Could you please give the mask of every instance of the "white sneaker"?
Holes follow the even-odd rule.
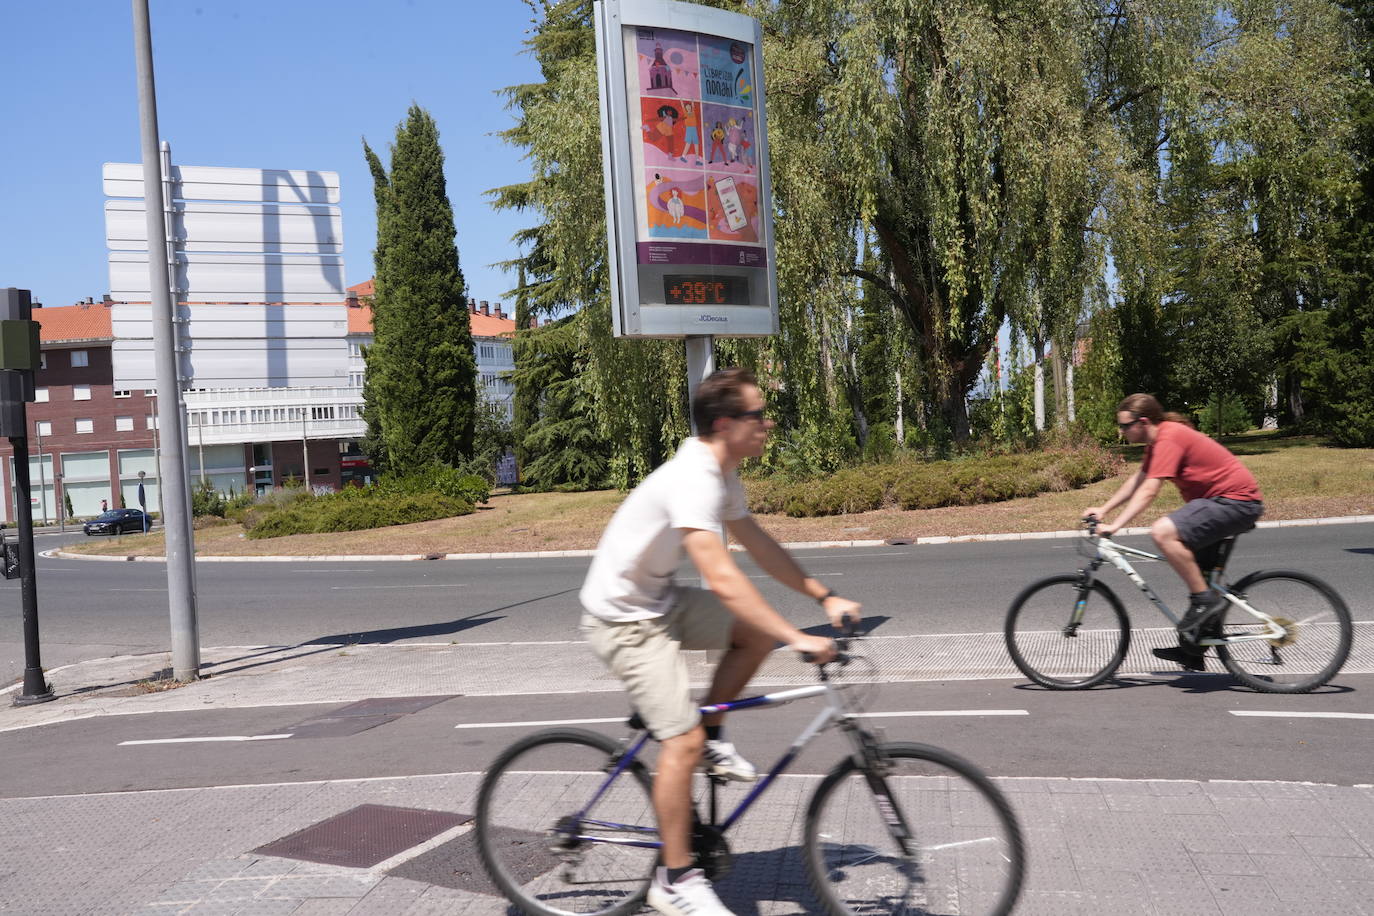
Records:
[[[733,780],[749,782],[758,779],[755,767],[738,753],[732,743],[722,740],[707,740],[703,753],[703,759],[707,765],[710,775]]]
[[[711,884],[700,869],[690,869],[675,883],[670,885],[661,880],[666,869],[658,868],[648,891],[647,902],[650,907],[667,916],[734,916],[717,897]]]

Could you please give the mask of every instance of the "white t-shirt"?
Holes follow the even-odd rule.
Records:
[[[579,597],[586,611],[609,622],[624,622],[661,616],[670,611],[675,597],[673,575],[682,561],[682,540],[689,529],[720,531],[724,523],[748,516],[745,494],[737,473],[724,474],[712,450],[698,438],[688,438],[673,457],[646,478],[616,511],[602,536]]]

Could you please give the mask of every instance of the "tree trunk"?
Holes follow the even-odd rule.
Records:
[[[1045,428],[1044,375],[1044,365],[1043,344],[1037,339],[1033,344],[1033,367],[1034,389],[1033,395],[1034,421],[1035,432],[1042,432]]]
[[[1074,364],[1071,357],[1067,362],[1065,373],[1066,379],[1066,410],[1068,423],[1073,424],[1076,420],[1076,412],[1074,382]]]
[[[1061,347],[1056,344],[1051,344],[1051,366],[1055,388],[1054,401],[1056,409],[1055,422],[1056,428],[1063,429],[1067,426],[1068,417],[1066,391],[1066,361]]]

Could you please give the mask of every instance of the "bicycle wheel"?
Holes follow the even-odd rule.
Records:
[[[839,763],[821,782],[807,808],[804,843],[807,871],[813,889],[830,916],[870,916],[874,914],[958,914],[962,916],[1000,916],[1010,912],[1020,892],[1025,867],[1023,838],[1011,808],[993,783],[970,763],[942,749],[911,743],[883,745],[890,769],[884,778],[891,799],[910,831],[915,855],[907,856],[890,834],[869,780],[851,757]]]
[[[1043,579],[1028,586],[1014,600],[1007,614],[1004,633],[1007,647],[1014,663],[1032,681],[1051,689],[1085,689],[1105,681],[1116,671],[1128,652],[1130,637],[1130,621],[1118,597],[1103,583],[1094,581],[1079,627],[1069,629],[1080,587],[1080,577],[1075,574],[1064,574]]]
[[[658,849],[619,844],[629,842],[657,842],[656,820],[650,797],[650,779],[647,769],[637,760],[598,796],[612,768],[608,765],[621,747],[604,735],[576,729],[560,729],[532,734],[504,751],[489,768],[479,787],[475,828],[478,851],[489,876],[507,898],[526,914],[605,914],[611,916],[636,912],[644,898],[658,855]]]
[[[1254,639],[1217,646],[1218,657],[1236,679],[1257,691],[1275,693],[1307,693],[1330,680],[1340,669],[1350,652],[1353,630],[1350,613],[1340,596],[1328,584],[1306,573],[1286,570],[1255,572],[1237,583],[1231,590],[1261,612],[1270,615],[1286,630],[1283,637],[1272,639]],[[1220,636],[1229,639],[1253,637],[1267,630],[1267,625],[1236,605],[1229,603],[1220,620]]]

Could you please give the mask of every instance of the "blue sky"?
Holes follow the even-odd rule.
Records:
[[[509,237],[532,221],[533,215],[493,211],[482,192],[529,177],[521,152],[492,135],[514,124],[497,89],[539,79],[536,64],[523,49],[532,14],[522,0],[150,0],[160,126],[176,164],[329,170],[340,173],[347,283],[370,278],[376,231],[372,186],[362,154],[362,137],[388,162],[388,145],[412,100],[431,111],[440,129],[460,261],[471,297],[496,302],[516,281],[490,264],[517,255]],[[105,162],[139,162],[140,152],[131,5],[127,0],[0,1],[0,34],[5,34],[5,75],[0,100],[0,284],[29,289],[47,306],[65,305],[109,291],[100,169]]]

